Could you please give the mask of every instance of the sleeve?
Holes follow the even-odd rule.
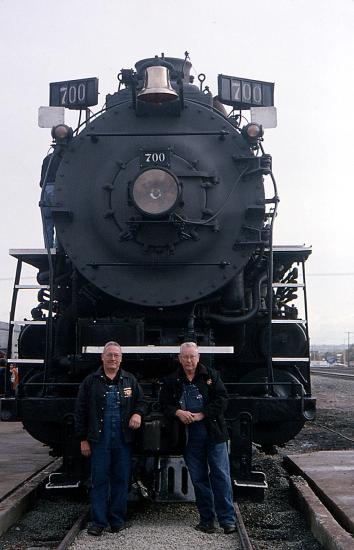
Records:
[[[44,182],[46,178],[49,162],[52,155],[50,154],[51,155],[47,155],[43,160],[41,170],[40,183],[40,187],[43,187]]]
[[[224,384],[220,376],[219,372],[214,371],[211,377],[212,381],[212,386],[209,392],[209,401],[204,408],[203,413],[204,411],[205,416],[214,419],[226,411],[228,399],[228,395]]]
[[[159,395],[159,401],[161,410],[166,417],[175,417],[176,412],[180,407],[175,405],[174,393],[171,385],[165,378],[162,383]]]
[[[75,411],[76,419],[76,434],[80,439],[82,441],[87,439],[88,431],[88,405],[89,401],[88,394],[88,385],[86,379],[80,384],[78,395],[76,401]]]
[[[137,381],[138,380],[134,379],[134,404],[133,409],[131,414],[137,414],[141,415],[142,419],[147,413],[147,403],[142,389],[140,385]]]

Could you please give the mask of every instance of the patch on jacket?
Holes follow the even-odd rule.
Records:
[[[210,378],[208,379],[207,379],[206,383],[209,385],[213,384],[212,383],[212,379]]]
[[[124,397],[131,397],[132,395],[132,388],[130,387],[128,387],[123,389],[124,393]]]

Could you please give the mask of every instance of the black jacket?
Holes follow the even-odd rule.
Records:
[[[202,411],[205,416],[205,424],[207,429],[208,435],[213,443],[219,443],[227,441],[229,437],[224,415],[227,405],[228,398],[226,389],[222,381],[219,373],[215,370],[202,364],[198,364],[195,376],[192,382],[197,386],[204,399],[204,407]],[[170,418],[175,418],[176,411],[181,408],[180,401],[183,391],[183,384],[187,379],[181,366],[176,372],[164,379],[162,385],[160,393],[160,403],[163,413]]]
[[[102,366],[96,372],[91,374],[84,379],[80,386],[76,404],[76,432],[81,441],[86,440],[97,442],[103,428],[104,414],[106,403],[106,394],[108,390],[108,383]],[[143,392],[135,377],[131,373],[119,368],[117,385],[120,396],[123,434],[126,442],[132,442],[134,430],[130,429],[128,425],[130,419],[133,414],[137,413],[144,417],[146,407]]]

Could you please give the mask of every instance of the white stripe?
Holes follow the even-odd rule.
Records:
[[[308,362],[311,360],[307,357],[308,358],[300,357],[273,357],[272,360],[274,362],[294,361],[299,362]]]
[[[142,353],[147,354],[155,354],[153,353],[167,354],[172,353],[177,355],[180,351],[180,346],[159,346],[150,345],[146,346],[122,346],[122,352],[126,354]],[[234,346],[199,346],[198,349],[200,353],[213,354],[225,353],[230,354],[234,352]],[[83,353],[103,353],[103,346],[85,346],[81,349]]]
[[[43,364],[45,360],[41,359],[20,359],[12,358],[8,359],[7,358],[7,363],[10,364]]]
[[[11,324],[16,325],[45,325],[46,323],[46,321],[27,320],[23,320],[19,321],[11,321]]]
[[[275,324],[286,324],[290,323],[295,324],[306,324],[307,321],[302,319],[272,319],[272,323]]]
[[[24,285],[18,284],[20,285],[15,285],[15,288],[20,289],[48,289],[50,288],[49,285]]]

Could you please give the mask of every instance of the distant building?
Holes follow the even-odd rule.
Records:
[[[9,324],[6,322],[0,321],[0,351],[4,353],[7,351],[8,340]],[[20,330],[20,326],[16,325],[15,324],[14,329],[13,344],[12,357],[17,357],[17,343],[18,337]]]
[[[5,352],[7,348],[8,332],[8,327],[9,327],[8,323],[0,321],[0,350],[4,352]]]

